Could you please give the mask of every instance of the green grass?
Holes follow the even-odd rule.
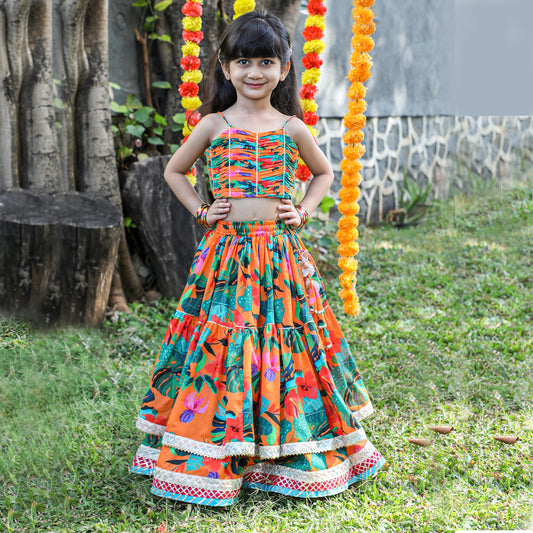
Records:
[[[148,374],[175,302],[162,301],[155,307],[134,306],[134,313],[99,330],[69,329],[43,332],[15,319],[0,322],[0,447],[0,524],[4,531],[103,531],[154,532],[164,522],[169,532],[341,532],[454,531],[458,529],[533,529],[533,498],[532,317],[533,197],[529,183],[504,191],[493,190],[475,197],[461,197],[440,207],[425,224],[400,231],[386,226],[361,229],[359,287],[363,312],[354,320],[341,314],[333,257],[321,267],[334,306],[369,389],[376,412],[362,423],[374,444],[387,457],[388,465],[374,478],[338,496],[316,500],[299,500],[256,492],[248,493],[231,509],[221,510],[178,504],[150,496],[150,479],[128,474],[128,465],[142,435],[133,427],[148,378]],[[453,425],[455,429],[450,435],[435,435],[427,427],[434,424]],[[520,441],[508,446],[491,438],[497,434],[519,434]],[[410,437],[431,438],[432,446],[421,448],[407,442]]]

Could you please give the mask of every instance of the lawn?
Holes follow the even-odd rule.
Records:
[[[377,412],[362,423],[374,444],[385,456],[388,464],[377,476],[340,495],[320,500],[298,500],[252,491],[229,509],[207,509],[153,498],[149,491],[150,479],[129,474],[128,465],[142,435],[133,427],[153,360],[176,302],[163,300],[155,306],[133,306],[133,313],[96,330],[73,328],[43,332],[22,321],[5,319],[0,322],[0,413],[2,417],[0,467],[0,526],[4,531],[255,532],[431,532],[464,529],[533,529],[533,452],[532,321],[533,197],[531,182],[500,191],[494,187],[442,204],[422,225],[400,230],[387,226],[361,229],[359,289],[363,312],[354,320],[341,314],[333,250],[321,268],[330,297],[357,360]],[[452,425],[455,429],[446,436],[429,431],[429,425]],[[497,442],[493,435],[518,435],[521,439],[512,445]],[[432,444],[422,448],[409,442],[408,438],[427,438]]]

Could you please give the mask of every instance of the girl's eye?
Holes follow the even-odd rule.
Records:
[[[246,59],[239,59],[237,62],[240,64],[245,65],[249,63],[250,62]]]
[[[273,62],[273,61],[269,59],[265,59],[264,61],[263,59],[263,64],[268,65],[272,64]]]

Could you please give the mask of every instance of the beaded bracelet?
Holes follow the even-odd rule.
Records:
[[[301,229],[305,226],[308,221],[309,217],[309,214],[307,210],[302,205],[298,204],[299,205],[295,205],[296,210],[301,219],[301,223],[297,226],[296,225],[296,229]]]
[[[210,205],[206,203],[205,203],[198,207],[195,217],[196,218],[196,222],[205,229],[209,229],[213,226],[207,222],[207,216]]]

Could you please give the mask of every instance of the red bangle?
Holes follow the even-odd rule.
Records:
[[[301,229],[305,226],[308,221],[309,217],[309,214],[307,210],[302,205],[298,204],[299,205],[295,205],[296,210],[301,219],[301,223],[297,226],[296,225],[296,229]]]

